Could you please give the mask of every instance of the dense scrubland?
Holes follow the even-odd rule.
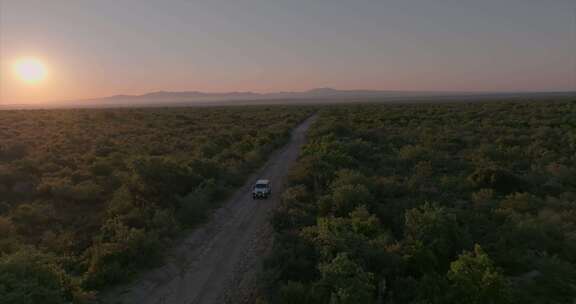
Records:
[[[264,107],[67,110],[0,111],[0,303],[56,303],[89,301],[97,290],[129,279],[138,270],[156,265],[161,261],[162,251],[179,232],[196,224],[231,191],[243,183],[249,174],[266,160],[269,153],[288,141],[290,130],[312,112],[306,108],[275,106]]]
[[[291,171],[290,184],[273,219],[276,240],[272,254],[266,261],[264,279],[269,303],[340,303],[574,303],[576,291],[576,102],[520,103],[377,105],[338,106],[322,110],[296,167]]]

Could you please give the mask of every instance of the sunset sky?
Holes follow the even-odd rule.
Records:
[[[0,102],[7,104],[86,98],[120,94],[140,94],[157,90],[244,91],[268,92],[273,91],[304,90],[316,87],[332,87],[343,89],[496,91],[544,91],[573,90],[576,86],[576,0],[393,0],[171,0],[167,1],[137,0],[0,0]]]

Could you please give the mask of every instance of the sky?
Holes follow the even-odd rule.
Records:
[[[305,90],[317,87],[348,89],[469,91],[563,91],[576,89],[576,0],[303,0],[0,0],[0,103],[21,103],[88,98],[122,94],[141,94],[154,91],[250,91],[261,92]],[[15,70],[15,64],[22,58],[36,58],[46,69],[44,80],[28,84]]]

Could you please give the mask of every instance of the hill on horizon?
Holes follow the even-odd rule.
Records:
[[[159,91],[138,95],[116,95],[105,97],[31,104],[10,104],[0,105],[0,109],[79,107],[113,107],[136,106],[171,106],[178,105],[201,106],[245,105],[250,104],[305,103],[334,103],[368,101],[397,102],[429,102],[441,100],[446,101],[458,101],[489,100],[507,98],[576,97],[576,92],[487,92],[443,91],[413,91],[391,90],[366,90],[362,89],[350,90],[343,90],[326,87],[302,91],[296,91],[261,93],[246,91],[218,92],[186,91]]]
[[[370,90],[341,90],[327,87],[325,88],[316,88],[305,91],[295,91],[264,93],[258,93],[249,91],[215,92],[189,91],[172,92],[170,91],[160,91],[148,93],[140,95],[118,95],[100,98],[94,98],[82,100],[79,102],[99,102],[114,103],[131,102],[146,103],[169,102],[225,101],[240,100],[262,100],[285,99],[303,99],[326,98],[375,97],[373,98],[384,97],[428,96],[434,95],[463,94],[455,92],[421,91]]]

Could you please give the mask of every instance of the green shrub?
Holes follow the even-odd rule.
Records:
[[[320,288],[325,290],[330,299],[330,303],[339,304],[371,303],[375,293],[374,274],[364,271],[360,266],[353,261],[345,254],[339,254],[333,260],[328,263],[322,264],[319,267],[321,275],[322,276],[318,284]]]
[[[33,250],[25,249],[14,253],[0,257],[0,303],[5,304],[34,304],[38,303],[57,304],[73,302],[79,304],[82,300],[90,298],[90,295],[82,292],[69,276],[55,263],[53,258]]]
[[[319,274],[306,269],[312,262],[318,267],[331,264],[341,253],[364,271],[374,274],[373,292],[362,299],[355,298],[356,303],[567,303],[576,298],[574,269],[576,262],[576,204],[574,145],[574,126],[567,117],[576,117],[576,103],[550,101],[546,102],[517,102],[377,105],[373,104],[332,106],[321,110],[318,120],[309,132],[309,139],[298,162],[289,177],[290,186],[272,221],[277,235],[272,259],[266,265],[266,270],[279,275],[269,277],[271,303],[282,303],[276,297],[281,290],[284,300],[290,297],[306,303],[311,293],[316,304],[346,302],[351,291],[344,288],[340,297],[333,283],[325,284],[323,271]],[[482,246],[470,251],[474,242]]]
[[[512,302],[509,284],[502,274],[495,268],[492,261],[479,245],[475,245],[473,252],[466,252],[459,256],[457,260],[451,263],[447,277],[450,284],[449,297],[451,303],[462,303],[479,304],[488,303],[503,304]]]

